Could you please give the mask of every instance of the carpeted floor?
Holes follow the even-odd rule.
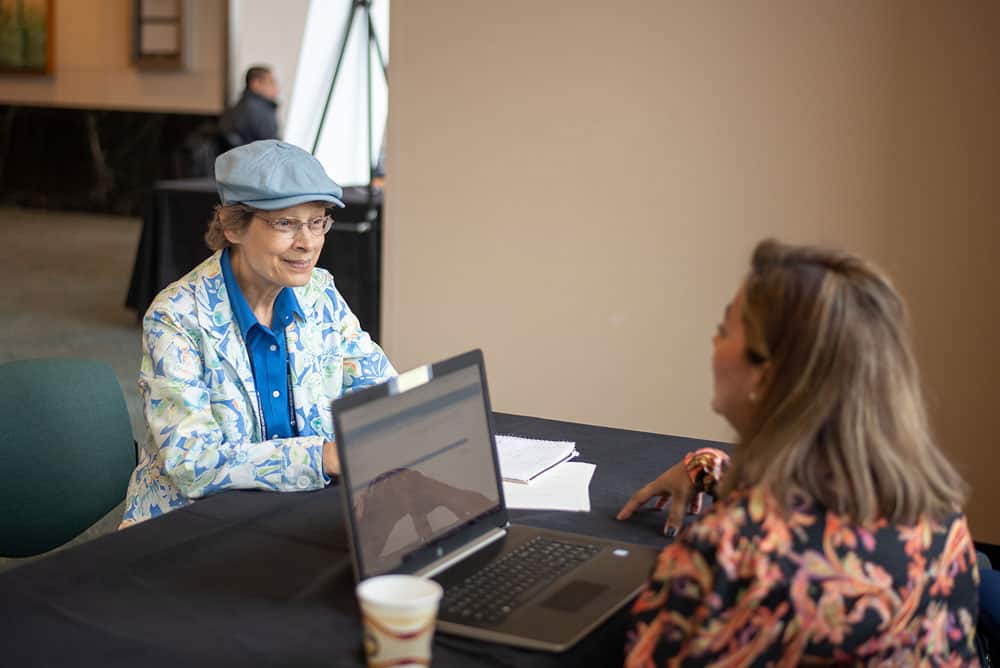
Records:
[[[136,381],[140,354],[140,329],[136,313],[125,308],[124,303],[142,221],[136,218],[4,208],[0,208],[0,284],[5,288],[0,294],[0,363],[11,360],[44,357],[73,357],[100,360],[111,364],[122,386],[136,439],[142,436],[142,416]],[[75,544],[114,529],[120,519],[120,506],[69,545]],[[0,559],[0,571],[26,560]]]

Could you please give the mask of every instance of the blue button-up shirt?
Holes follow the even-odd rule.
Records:
[[[287,438],[297,435],[292,414],[292,401],[288,394],[288,365],[286,341],[283,330],[291,323],[293,315],[304,316],[293,291],[286,287],[280,291],[274,303],[272,325],[277,326],[274,330],[260,323],[257,319],[241,291],[233,273],[230,260],[230,249],[226,248],[221,255],[220,262],[226,288],[235,318],[247,347],[265,428],[265,439]]]

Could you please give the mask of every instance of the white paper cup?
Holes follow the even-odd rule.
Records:
[[[385,666],[430,666],[431,646],[438,607],[443,591],[440,585],[435,581],[413,575],[385,575],[371,578],[360,583],[356,589],[362,615],[365,649],[369,668],[381,668]]]

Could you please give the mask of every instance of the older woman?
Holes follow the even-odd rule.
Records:
[[[750,273],[727,308],[713,342],[714,410],[727,419],[739,435],[732,460],[719,450],[699,450],[635,493],[618,516],[623,520],[652,497],[673,502],[666,533],[681,526],[684,514],[704,491],[718,495],[711,511],[688,526],[661,554],[649,584],[634,606],[635,626],[626,665],[789,666],[818,663],[862,665],[968,665],[977,663],[973,640],[977,613],[975,554],[962,508],[965,485],[930,436],[902,302],[882,273],[858,258],[839,253],[766,241],[754,251]]]
[[[331,274],[315,266],[332,222],[327,207],[342,206],[341,191],[312,155],[290,144],[268,139],[235,148],[216,159],[216,178],[221,199],[205,239],[216,253],[158,295],[143,319],[143,355],[139,379],[147,426],[146,443],[130,482],[122,527],[186,505],[203,496],[231,489],[294,491],[320,489],[339,471],[329,404],[344,392],[380,382],[396,373],[384,354],[363,330],[337,290]]]

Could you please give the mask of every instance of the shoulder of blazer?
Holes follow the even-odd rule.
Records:
[[[233,325],[233,314],[226,291],[224,278],[221,269],[220,259],[221,251],[217,251],[181,278],[164,288],[153,301],[145,317],[157,319],[167,318],[186,330],[191,331],[198,329],[215,338],[220,338],[229,332]]]

